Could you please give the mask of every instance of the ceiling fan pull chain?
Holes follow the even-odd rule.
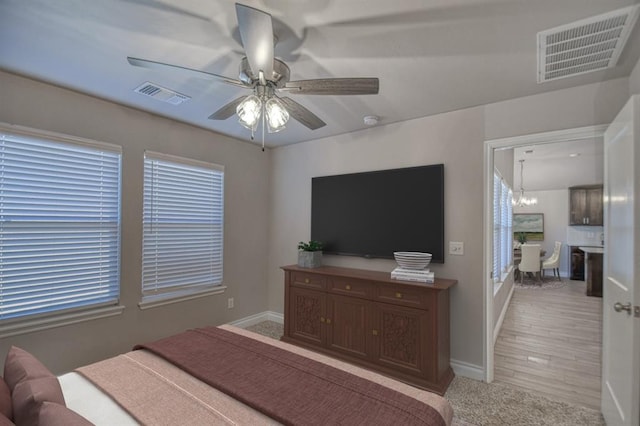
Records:
[[[265,104],[263,101],[262,106],[262,112],[261,116],[262,126],[262,152],[266,151],[265,150],[264,145],[265,131]]]

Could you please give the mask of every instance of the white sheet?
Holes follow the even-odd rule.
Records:
[[[140,424],[107,395],[89,381],[79,374],[74,372],[69,372],[58,377],[64,396],[67,407],[73,410],[84,417],[91,422],[98,426],[125,426],[138,425]]]

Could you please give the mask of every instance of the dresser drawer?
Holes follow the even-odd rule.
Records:
[[[326,290],[326,276],[302,272],[291,272],[291,285],[296,285],[294,286],[300,287],[319,290]]]
[[[390,284],[378,284],[376,299],[381,302],[389,303],[423,309],[428,309],[428,296],[426,292],[428,290],[417,287],[409,286],[401,286]]]
[[[349,278],[331,277],[328,282],[328,291],[335,294],[344,295],[369,299],[373,299],[373,284],[368,281]]]

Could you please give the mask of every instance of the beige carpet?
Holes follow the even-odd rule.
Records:
[[[456,376],[445,395],[450,402],[454,409],[454,426],[496,426],[500,425],[517,426],[577,426],[606,425],[599,412],[583,407],[566,403],[554,401],[543,396],[530,392],[526,392],[503,385],[493,383],[489,384],[466,378]],[[266,321],[247,328],[247,329],[279,340],[283,333],[282,324]]]

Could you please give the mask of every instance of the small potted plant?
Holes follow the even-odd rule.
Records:
[[[526,233],[522,232],[521,232],[519,233],[518,234],[518,241],[520,244],[524,244],[527,242],[527,238]]]
[[[322,250],[323,246],[321,242],[312,240],[307,243],[303,242],[302,241],[298,243],[298,266],[306,268],[315,268],[321,266],[322,262]]]

